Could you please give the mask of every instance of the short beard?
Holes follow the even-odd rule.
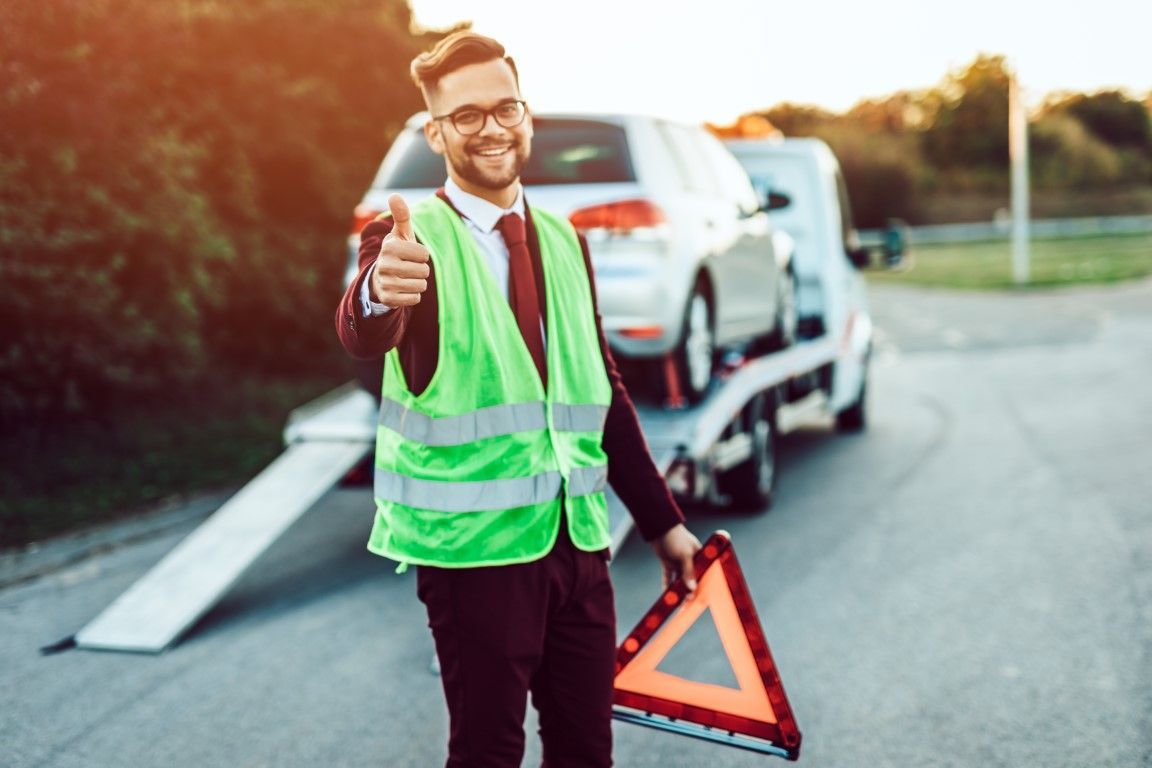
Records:
[[[510,150],[514,157],[514,162],[508,173],[498,176],[489,175],[483,171],[474,163],[471,151],[474,147],[468,146],[456,157],[453,152],[448,154],[448,159],[452,167],[461,178],[480,188],[499,191],[506,188],[515,182],[519,177],[530,155],[530,148],[524,141],[517,139],[512,142]]]

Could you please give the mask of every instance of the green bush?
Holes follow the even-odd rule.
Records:
[[[1152,155],[1152,118],[1147,107],[1138,100],[1130,98],[1120,91],[1100,91],[1091,95],[1075,94],[1053,106],[1055,111],[1065,111],[1077,118],[1088,130],[1110,145],[1136,150],[1146,155]]]
[[[352,206],[371,177],[387,143],[421,101],[407,74],[408,61],[435,36],[415,37],[409,32],[410,12],[404,0],[250,0],[235,4],[202,0],[168,3],[149,0],[56,0],[50,3],[5,3],[0,6],[0,290],[0,423],[35,423],[53,414],[84,415],[135,396],[187,385],[232,369],[271,373],[297,370],[335,343],[331,317],[343,267],[341,246]]]
[[[1029,136],[1031,163],[1035,184],[1047,188],[1066,188],[1079,189],[1114,184],[1122,178],[1122,165],[1118,153],[1086,129],[1079,120],[1067,114],[1056,113],[1044,116],[1032,125]]]
[[[980,55],[972,64],[947,76],[941,86],[926,94],[925,101],[931,117],[922,134],[923,149],[928,160],[940,169],[1006,169],[1008,164],[1008,113],[1009,73],[1003,56]]]

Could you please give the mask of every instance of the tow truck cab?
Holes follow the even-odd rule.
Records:
[[[864,281],[860,271],[871,263],[871,252],[863,246],[852,220],[847,190],[837,159],[826,143],[814,138],[731,139],[725,143],[747,171],[754,185],[766,201],[772,195],[771,217],[774,226],[788,233],[796,243],[793,262],[796,279],[800,337],[812,339],[828,334],[836,341],[864,351],[863,356],[842,356],[821,374],[823,387],[827,389],[830,410],[838,415],[862,410],[872,327]],[[839,418],[840,426],[852,428],[855,415]]]

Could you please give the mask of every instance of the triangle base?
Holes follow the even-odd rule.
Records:
[[[789,750],[766,740],[757,739],[728,732],[643,712],[618,707],[614,707],[612,714],[613,719],[625,722],[750,751],[784,758],[791,761],[799,760],[799,748]]]

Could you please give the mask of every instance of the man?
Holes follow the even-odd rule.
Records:
[[[388,212],[361,232],[360,275],[344,296],[335,321],[346,350],[360,359],[386,354],[375,470],[376,517],[368,548],[418,570],[418,595],[427,607],[450,717],[448,767],[520,766],[524,744],[523,725],[528,692],[539,713],[544,762],[547,767],[611,765],[611,708],[615,637],[613,596],[607,568],[609,538],[603,482],[611,482],[662,562],[665,582],[680,575],[694,589],[691,559],[699,547],[653,463],[600,326],[587,247],[565,219],[527,205],[518,177],[530,153],[533,119],[521,97],[515,65],[498,42],[465,30],[449,36],[413,61],[412,74],[432,116],[424,128],[430,147],[445,158],[448,179],[437,195],[412,205],[393,194]]]

